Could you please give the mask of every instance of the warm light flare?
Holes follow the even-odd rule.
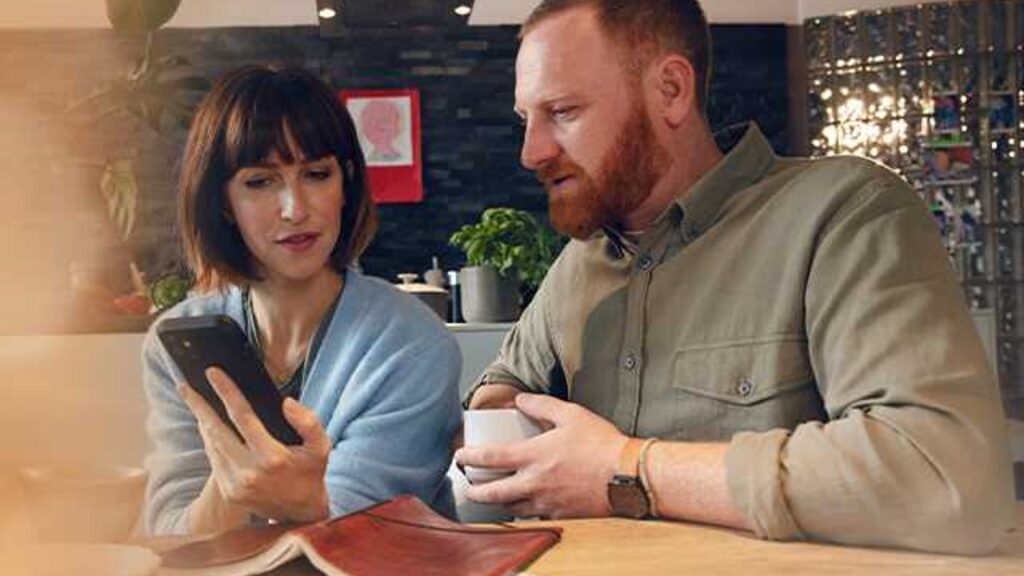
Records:
[[[889,149],[899,148],[901,152],[906,153],[906,146],[899,146],[907,133],[909,125],[903,118],[906,113],[906,101],[885,92],[879,84],[872,82],[868,86],[869,99],[855,96],[848,87],[838,88],[840,98],[827,108],[827,125],[823,127],[820,136],[812,138],[812,144],[817,148],[828,148],[827,154],[857,154],[877,158],[882,155],[883,147]],[[831,89],[826,89],[820,94],[822,101],[832,101],[835,95]]]

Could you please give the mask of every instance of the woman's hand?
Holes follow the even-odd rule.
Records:
[[[329,517],[329,501],[324,479],[331,442],[314,413],[291,398],[286,399],[283,406],[284,416],[304,441],[301,445],[289,446],[282,444],[269,434],[232,379],[219,368],[208,368],[206,376],[224,404],[229,416],[241,435],[242,440],[221,420],[210,406],[195,391],[183,384],[178,386],[179,392],[196,417],[212,469],[212,478],[225,502],[244,508],[256,515],[281,521],[308,522],[320,520]]]

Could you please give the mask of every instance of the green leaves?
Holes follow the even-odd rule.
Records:
[[[168,125],[188,129],[195,103],[212,85],[207,79],[196,76],[188,76],[165,79],[167,75],[174,74],[176,69],[188,69],[189,62],[186,58],[178,56],[167,56],[157,59],[154,63],[143,62],[137,71],[124,79],[118,88],[122,96],[119,103],[125,109],[146,123],[145,124],[158,133],[163,133]]]
[[[149,288],[149,297],[153,304],[161,311],[166,309],[185,299],[193,284],[192,279],[184,274],[171,273],[157,279]]]
[[[69,105],[66,112],[87,123],[93,123],[119,113],[127,113],[154,131],[163,134],[169,128],[188,128],[196,102],[211,88],[211,83],[203,77],[186,74],[191,65],[187,58],[175,55],[156,57],[154,47],[154,32],[173,17],[182,0],[106,0],[108,17],[115,30],[122,33],[145,33],[145,46],[142,56],[133,68],[85,98]]]
[[[116,32],[121,33],[146,33],[155,31],[171,19],[180,5],[180,0],[106,0],[108,19]]]
[[[109,19],[117,32],[128,33],[146,33],[146,43],[143,56],[135,67],[123,77],[112,82],[104,93],[114,106],[110,111],[122,110],[130,113],[156,132],[163,133],[168,124],[180,128],[188,128],[194,103],[210,88],[210,82],[204,78],[196,76],[181,76],[166,78],[188,68],[189,62],[186,58],[174,55],[155,58],[153,46],[155,31],[172,17],[180,4],[180,0],[106,0]]]
[[[190,64],[186,58],[179,56],[158,56],[154,48],[155,31],[172,18],[182,0],[106,0],[108,18],[116,32],[145,34],[145,45],[135,66],[120,75],[97,86],[88,94],[66,106],[62,120],[73,127],[76,134],[91,134],[97,131],[118,135],[114,150],[103,150],[108,160],[104,166],[98,187],[105,203],[108,217],[122,243],[127,243],[136,227],[141,193],[135,166],[141,136],[137,128],[144,127],[162,135],[180,128],[187,128],[197,102],[212,85],[207,79],[189,74]]]
[[[467,265],[472,266],[490,265],[503,275],[518,274],[528,288],[537,288],[557,254],[559,242],[552,232],[538,223],[528,212],[510,208],[491,208],[484,211],[480,223],[464,226],[451,236],[450,243],[463,251],[467,257]]]
[[[126,113],[135,118],[145,126],[160,134],[176,128],[187,129],[194,111],[195,104],[211,86],[210,80],[197,76],[180,76],[181,72],[188,69],[189,63],[185,57],[169,56],[153,59],[147,49],[147,54],[135,69],[116,79],[87,97],[70,105],[66,111],[79,121],[88,124],[97,123],[112,115]]]
[[[117,226],[121,240],[127,240],[134,229],[139,192],[135,174],[133,160],[125,158],[114,158],[107,163],[101,178],[100,189],[106,201],[109,219]]]

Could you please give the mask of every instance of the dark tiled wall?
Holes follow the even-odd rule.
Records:
[[[515,30],[509,27],[448,33],[422,32],[411,51],[406,36],[378,39],[375,50],[363,52],[360,42],[332,43],[332,80],[337,84],[348,84],[351,71],[356,71],[355,87],[363,78],[369,86],[384,80],[383,86],[418,85],[422,95],[426,202],[419,205],[388,205],[381,208],[381,232],[363,260],[367,271],[390,277],[402,270],[420,271],[428,267],[431,255],[438,255],[446,268],[459,267],[464,257],[446,242],[452,230],[476,219],[487,206],[506,205],[526,209],[546,219],[546,199],[533,177],[517,164],[522,132],[512,114],[514,82]],[[786,33],[783,26],[715,26],[715,69],[709,113],[715,127],[756,118],[781,153],[786,151],[787,134]],[[375,71],[392,69],[396,75],[383,80]]]
[[[127,289],[126,260],[133,259],[151,277],[173,267],[180,257],[174,226],[174,171],[185,135],[179,128],[159,136],[128,117],[117,114],[90,126],[73,126],[61,110],[127,70],[142,51],[142,38],[117,36],[106,30],[77,31],[0,31],[0,171],[6,175],[0,205],[10,217],[0,233],[0,268],[12,279],[1,286],[0,332],[33,330],[41,314],[33,306],[51,311],[62,308],[70,267],[85,271],[120,289]],[[157,36],[158,53],[183,55],[191,61],[190,72],[212,78],[236,66],[251,63],[290,63],[317,71],[337,88],[417,87],[421,92],[425,201],[418,204],[381,206],[381,230],[362,262],[367,272],[393,279],[398,271],[423,271],[436,254],[447,269],[460,266],[463,256],[447,244],[447,237],[461,225],[474,221],[487,206],[508,205],[545,215],[545,196],[531,175],[517,165],[521,131],[512,113],[516,29],[509,27],[470,27],[348,32],[339,37],[323,38],[315,27],[161,30]],[[756,118],[780,152],[785,152],[787,139],[786,30],[781,26],[715,26],[715,71],[710,112],[714,127]],[[119,241],[108,223],[98,185],[102,164],[115,150],[138,150],[139,214],[136,230],[127,243]]]

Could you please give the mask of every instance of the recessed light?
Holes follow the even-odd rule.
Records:
[[[456,7],[454,10],[455,13],[460,16],[466,16],[470,14],[472,10],[470,6],[464,4]]]
[[[329,7],[325,7],[318,11],[319,17],[323,19],[331,19],[336,17],[337,13],[334,9]]]

